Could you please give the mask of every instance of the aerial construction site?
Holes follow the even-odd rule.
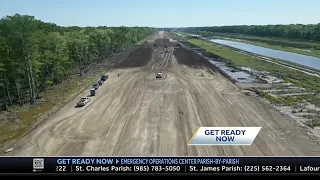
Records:
[[[74,107],[79,98],[88,96],[87,89],[75,99],[69,102],[62,108],[31,131],[15,145],[13,150],[5,155],[42,156],[66,156],[70,155],[81,156],[234,156],[296,156],[319,155],[320,149],[317,141],[313,139],[300,127],[288,117],[283,115],[271,106],[264,103],[257,97],[244,94],[238,86],[219,73],[212,64],[203,57],[176,40],[170,39],[170,33],[161,31],[154,33],[144,44],[130,48],[130,52],[121,54],[110,70],[106,71],[108,79],[99,89],[98,93],[84,106],[79,108]],[[199,127],[263,127],[251,146],[189,146],[188,142]],[[155,76],[161,71],[161,79]]]

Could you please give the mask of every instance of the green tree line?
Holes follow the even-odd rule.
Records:
[[[197,33],[205,32],[228,33],[232,33],[250,35],[256,36],[273,37],[291,38],[298,39],[311,40],[316,41],[320,41],[320,22],[319,24],[312,25],[314,24],[308,25],[297,24],[285,25],[250,25],[228,26],[224,26],[202,27],[196,27],[188,28],[184,29],[184,31]]]
[[[32,16],[16,14],[15,15],[3,17],[0,21],[0,101],[3,109],[7,109],[10,105],[17,104],[34,103],[40,92],[45,90],[48,87],[61,82],[77,72],[81,77],[91,63],[100,63],[112,54],[120,52],[126,48],[152,33],[155,29],[148,27],[83,27],[63,27],[50,23],[46,23],[36,19]]]

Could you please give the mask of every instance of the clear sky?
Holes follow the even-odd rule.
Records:
[[[320,22],[320,0],[0,0],[0,16],[12,15],[16,13],[23,14],[32,15],[41,20],[54,23],[63,26],[97,26],[101,25],[110,26],[141,26],[164,27],[179,27],[202,26],[242,25],[261,24],[315,24]]]

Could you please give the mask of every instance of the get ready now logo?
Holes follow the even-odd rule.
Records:
[[[260,131],[262,127],[200,127],[195,133],[188,143],[188,145],[251,145],[254,140]]]

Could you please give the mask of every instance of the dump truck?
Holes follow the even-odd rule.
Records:
[[[91,89],[90,90],[90,94],[91,96],[95,96],[96,92],[94,88],[93,88]]]
[[[78,107],[82,107],[89,103],[90,102],[90,98],[88,97],[83,97],[78,101],[77,105]]]

